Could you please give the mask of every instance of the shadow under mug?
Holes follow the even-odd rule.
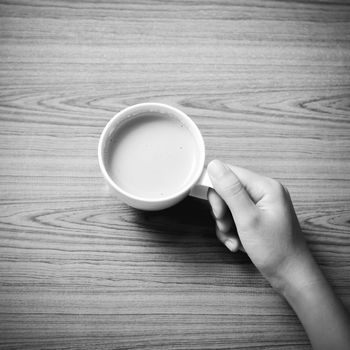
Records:
[[[114,116],[106,125],[100,137],[98,147],[98,159],[100,168],[104,177],[119,199],[132,207],[143,210],[161,210],[172,206],[184,199],[188,195],[203,199],[207,199],[208,188],[213,186],[212,185],[204,165],[205,161],[205,147],[203,138],[199,129],[192,119],[180,110],[168,105],[160,103],[141,103],[125,108]],[[183,188],[170,196],[158,198],[149,198],[142,196],[137,196],[128,192],[113,180],[109,173],[107,165],[110,150],[108,146],[116,131],[129,120],[145,113],[152,115],[163,116],[166,118],[173,118],[186,126],[194,140],[197,147],[198,158],[196,164],[196,168],[191,172],[190,179]]]

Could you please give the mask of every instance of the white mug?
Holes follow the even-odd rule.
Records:
[[[135,208],[145,210],[161,210],[173,206],[189,195],[199,198],[207,199],[207,194],[208,188],[212,186],[206,170],[204,167],[205,159],[205,147],[202,135],[196,124],[184,113],[178,109],[168,105],[159,103],[142,103],[125,108],[114,116],[106,125],[100,137],[98,148],[98,159],[101,171],[107,182],[120,200]],[[107,169],[106,163],[108,159],[108,140],[113,137],[116,130],[126,121],[143,113],[147,113],[160,115],[166,118],[174,118],[187,127],[197,146],[198,151],[197,167],[191,173],[190,181],[186,181],[186,186],[176,193],[166,197],[156,198],[149,198],[142,196],[137,196],[128,192],[115,182],[110,175]]]

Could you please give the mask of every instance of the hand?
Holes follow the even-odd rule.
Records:
[[[239,248],[244,249],[261,273],[277,288],[281,278],[285,275],[295,262],[301,259],[310,259],[311,256],[301,231],[288,191],[277,181],[236,166],[226,165],[216,159],[208,165],[208,172],[215,190],[209,190],[208,197],[217,225],[216,231],[218,237],[231,251],[235,251]],[[235,224],[237,233],[235,233],[234,226]]]
[[[208,165],[208,172],[215,190],[209,190],[208,197],[217,225],[217,236],[231,251],[235,251],[239,248],[244,249],[256,266],[269,281],[287,300],[298,316],[304,327],[314,349],[350,349],[350,317],[341,301],[334,292],[313,258],[307,246],[299,225],[288,191],[277,181],[236,166],[226,165],[216,159]]]

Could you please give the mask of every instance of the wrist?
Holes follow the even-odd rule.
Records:
[[[293,299],[298,297],[303,293],[311,288],[317,288],[318,285],[328,284],[322,272],[309,251],[304,251],[287,260],[282,264],[276,275],[269,279],[271,284],[274,289],[291,303]]]
[[[307,334],[314,349],[349,349],[350,341],[350,320],[349,315],[341,301],[336,295],[310,253],[309,256],[305,255],[299,259],[293,261],[285,271],[284,276],[274,280],[276,289],[287,301],[295,312],[303,326]]]

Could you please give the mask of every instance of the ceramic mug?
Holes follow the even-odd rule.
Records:
[[[192,119],[183,112],[178,109],[168,105],[160,103],[142,103],[125,108],[114,116],[106,125],[100,137],[98,147],[98,159],[100,168],[105,179],[119,199],[132,207],[143,210],[161,210],[173,206],[189,195],[199,198],[207,199],[207,192],[211,184],[205,166],[205,147],[203,138],[199,129]],[[117,131],[132,119],[137,120],[135,126],[141,118],[135,119],[139,116],[146,115],[155,115],[161,118],[169,118],[181,123],[190,134],[196,146],[196,160],[195,165],[188,176],[186,183],[181,189],[164,197],[152,198],[142,195],[131,193],[115,180],[112,176],[108,164],[111,150],[109,146],[115,136]]]

